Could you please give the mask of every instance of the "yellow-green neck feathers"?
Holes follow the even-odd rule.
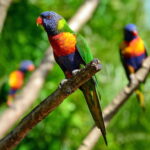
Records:
[[[59,32],[73,32],[68,25],[65,19],[62,19],[58,21],[58,23],[57,28]]]

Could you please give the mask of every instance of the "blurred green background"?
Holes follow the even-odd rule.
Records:
[[[108,105],[111,101],[123,87],[127,84],[127,80],[120,62],[118,50],[119,44],[122,40],[122,29],[125,24],[130,23],[135,23],[138,27],[140,35],[144,40],[149,54],[150,40],[149,36],[150,34],[149,20],[150,10],[150,4],[149,0],[112,0],[101,0],[101,2],[93,17],[79,32],[85,37],[91,48],[93,55],[99,58],[103,65],[102,71],[98,73],[98,78],[100,82],[102,99],[101,103],[103,108]],[[46,33],[36,26],[35,20],[41,12],[48,10],[52,10],[57,12],[69,20],[84,1],[85,0],[14,0],[9,10],[7,18],[0,39],[0,85],[12,70],[16,69],[21,61],[25,59],[32,59],[37,67],[42,59],[45,51],[49,45]],[[94,123],[88,109],[83,96],[81,92],[78,90],[68,98],[53,112],[45,119],[37,125],[15,149],[16,150],[76,150],[93,125]],[[150,144],[150,100],[149,102],[150,94],[150,80],[148,79],[145,84],[144,92],[146,99],[146,111],[142,112],[136,99],[135,94],[133,94],[129,100],[121,109],[111,122],[107,130],[108,146],[106,147],[102,138],[98,142],[93,150],[149,150]],[[56,64],[49,74],[43,87],[39,97],[32,108],[38,104],[58,87],[58,85],[64,76],[60,68]],[[0,109],[1,113],[6,107]]]

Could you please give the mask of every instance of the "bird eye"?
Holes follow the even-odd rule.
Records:
[[[50,16],[45,17],[48,19],[49,19],[52,17]]]

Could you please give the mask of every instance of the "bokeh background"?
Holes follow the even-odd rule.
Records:
[[[119,45],[122,40],[122,28],[128,23],[135,23],[138,27],[139,33],[145,42],[146,47],[149,54],[150,40],[149,36],[150,34],[150,0],[102,0],[92,18],[80,31],[80,32],[86,39],[91,48],[93,55],[101,60],[103,67],[102,71],[98,73],[98,79],[100,82],[102,102],[101,103],[103,108],[108,105],[121,89],[127,84],[127,80],[119,58]],[[63,16],[68,20],[74,15],[84,0],[14,0],[8,12],[8,14],[0,39],[0,84],[7,78],[9,73],[18,67],[20,62],[25,59],[31,59],[38,66],[49,44],[46,33],[41,29],[36,27],[35,21],[41,12],[48,10],[55,11]],[[76,150],[93,125],[94,123],[88,109],[83,96],[82,93],[78,90],[68,98],[53,112],[45,119],[36,126],[31,131],[27,136],[14,150]],[[109,145],[106,147],[101,137],[93,150],[149,150],[150,144],[150,93],[150,79],[148,79],[145,84],[144,91],[146,102],[146,110],[144,113],[139,106],[135,94],[132,95],[127,103],[121,108],[119,112],[114,118],[107,129],[107,136]],[[43,87],[39,97],[29,111],[57,88],[59,83],[64,77],[63,73],[56,63],[54,67],[50,72]],[[7,107],[3,105],[0,109],[0,114]]]

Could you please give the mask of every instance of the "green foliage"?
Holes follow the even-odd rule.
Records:
[[[102,71],[98,75],[98,79],[100,83],[102,100],[101,103],[104,108],[127,83],[124,71],[121,65],[118,53],[119,44],[122,39],[122,29],[124,25],[131,22],[137,24],[141,35],[145,42],[147,47],[150,47],[150,43],[148,25],[146,25],[147,19],[145,19],[147,13],[144,9],[144,4],[138,0],[112,0],[114,1],[102,0],[92,19],[82,28],[81,33],[86,39],[92,50],[93,55],[97,57],[102,61],[103,67]],[[40,62],[46,49],[49,45],[48,39],[44,31],[36,27],[35,21],[38,15],[43,11],[48,10],[52,10],[57,12],[64,16],[67,20],[71,18],[83,1],[79,0],[40,0],[42,1],[34,0],[15,0],[9,10],[7,19],[2,33],[0,39],[1,50],[0,61],[0,84],[3,82],[10,72],[18,67],[20,62],[24,59],[30,59],[34,61],[37,66]],[[94,123],[93,122],[87,107],[83,96],[79,90],[65,100],[54,112],[37,125],[15,149],[18,150],[32,150],[36,149],[41,150],[47,149],[48,150],[75,150],[80,144],[82,140],[86,135]],[[102,138],[101,137],[94,149],[97,150],[142,150],[140,149],[148,150],[150,146],[150,127],[149,125],[150,119],[149,115],[150,111],[149,109],[150,105],[149,98],[150,96],[149,89],[150,91],[149,78],[145,85],[144,93],[146,98],[146,111],[144,112],[140,109],[138,103],[134,94],[114,118],[107,130],[108,143],[110,144],[106,147]],[[49,74],[39,97],[32,108],[56,89],[59,83],[64,77],[64,76],[57,64]]]

